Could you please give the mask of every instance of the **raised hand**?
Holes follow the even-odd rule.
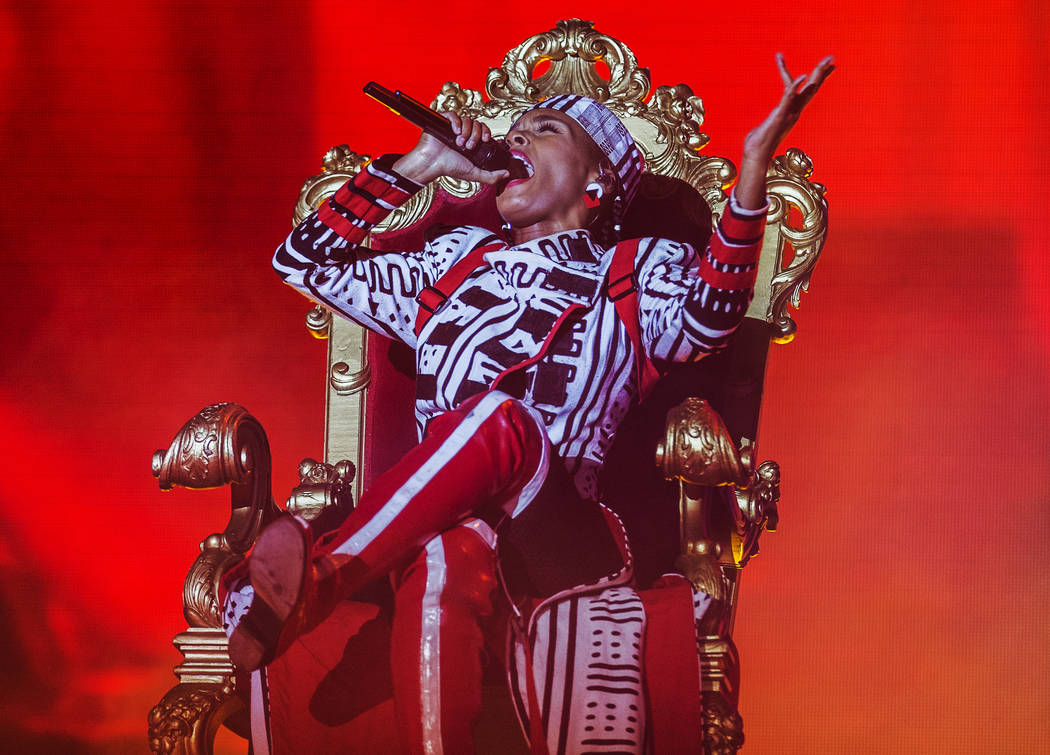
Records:
[[[450,148],[431,135],[423,133],[415,148],[397,161],[393,167],[399,173],[420,183],[426,183],[438,177],[443,176],[492,184],[509,177],[508,170],[486,171],[479,168],[463,155]],[[455,134],[457,145],[472,149],[480,143],[489,141],[492,137],[488,126],[471,118],[460,116],[453,112],[444,112],[443,116],[449,121]]]
[[[819,89],[825,79],[835,68],[833,58],[829,56],[822,59],[808,76],[791,77],[782,54],[778,53],[776,58],[785,89],[781,100],[765,119],[745,137],[739,181],[736,190],[737,199],[744,207],[757,208],[764,204],[765,178],[768,166],[781,142],[799,118],[802,111]]]

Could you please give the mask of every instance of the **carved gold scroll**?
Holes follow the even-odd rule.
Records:
[[[264,525],[278,513],[270,494],[271,463],[268,442],[260,424],[242,407],[228,402],[205,407],[181,428],[167,450],[158,450],[153,457],[153,473],[164,491],[177,486],[201,490],[230,484],[231,514],[224,531],[207,536],[200,544],[201,552],[189,570],[183,591],[183,612],[190,627],[173,639],[185,660],[174,669],[179,682],[151,711],[148,718],[150,747],[155,753],[210,754],[216,730],[231,716],[244,710],[242,699],[234,693],[234,669],[229,659],[226,636],[222,628],[217,596],[221,574],[241,560]]]
[[[776,521],[776,504],[779,498],[779,466],[768,460],[754,469],[750,444],[738,449],[721,419],[705,400],[690,397],[667,413],[665,438],[657,445],[656,462],[668,478],[679,481],[680,553],[676,566],[690,580],[695,589],[711,596],[711,604],[698,625],[698,649],[702,672],[705,753],[734,753],[743,743],[742,721],[737,711],[739,676],[737,652],[731,638],[740,570],[757,550],[758,535]],[[730,532],[715,531],[712,524],[713,506],[729,503]],[[722,494],[727,487],[733,494]]]
[[[271,460],[267,437],[261,425],[244,408],[230,402],[205,407],[181,428],[167,450],[158,450],[153,456],[153,473],[164,491],[178,486],[197,490],[230,485],[231,516],[223,532],[210,535],[200,544],[201,552],[190,569],[184,585],[183,610],[189,627],[173,639],[185,660],[174,669],[179,681],[151,711],[148,718],[150,747],[154,752],[186,755],[211,754],[217,728],[245,710],[242,698],[238,696],[226,638],[219,613],[218,586],[223,573],[240,562],[266,524],[279,514],[270,493]],[[356,469],[348,460],[331,465],[304,458],[299,467],[300,485],[294,488],[286,506],[289,511],[311,521],[323,519],[322,527],[336,527],[354,507],[350,488]]]

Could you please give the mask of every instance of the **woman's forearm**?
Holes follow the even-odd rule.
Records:
[[[749,210],[756,210],[766,206],[766,177],[771,158],[758,155],[749,155],[745,149],[738,175],[738,181],[734,190],[736,199],[741,208]]]

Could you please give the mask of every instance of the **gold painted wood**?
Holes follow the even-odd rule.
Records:
[[[229,658],[227,639],[221,624],[218,589],[222,574],[242,560],[262,529],[278,512],[270,493],[271,461],[267,438],[261,424],[242,407],[229,402],[207,406],[183,425],[168,448],[155,451],[151,468],[163,491],[179,486],[195,490],[230,485],[231,515],[223,532],[211,534],[200,543],[201,552],[190,568],[183,589],[183,611],[190,628],[176,636],[173,642],[185,659],[174,669],[179,682],[151,711],[148,718],[150,747],[154,753],[211,754],[215,733],[226,718],[245,707],[235,692],[234,670]]]
[[[322,305],[317,304],[307,313],[306,320],[307,328],[315,338],[322,340],[329,338],[329,330],[332,320],[332,312]]]
[[[696,587],[721,601],[731,597],[733,586],[719,577],[723,562],[741,569],[758,550],[758,538],[763,530],[775,530],[778,520],[780,469],[776,462],[766,460],[754,468],[752,444],[745,440],[738,449],[723,421],[706,400],[691,397],[669,410],[665,426],[665,437],[657,445],[656,462],[668,479],[678,479],[680,492],[681,530],[681,553],[679,566]],[[726,542],[717,542],[709,530],[710,504],[712,500],[727,501],[734,526]],[[732,495],[714,496],[705,494],[704,487],[728,487]]]
[[[214,739],[219,727],[232,715],[245,709],[245,705],[234,692],[231,684],[179,684],[167,693],[163,699],[150,711],[148,718],[150,750],[159,755],[212,755],[214,748]]]
[[[725,424],[706,400],[692,396],[668,412],[665,437],[657,446],[656,461],[669,479],[677,478],[693,485],[722,485],[743,484],[750,472],[750,454],[747,448],[738,452]]]
[[[745,485],[734,486],[733,490],[736,506],[730,506],[735,527],[731,533],[731,545],[734,564],[739,568],[745,566],[751,557],[758,552],[758,539],[763,531],[775,531],[779,522],[778,504],[780,497],[780,467],[775,461],[767,460],[758,465]]]
[[[701,666],[702,688],[703,743],[705,755],[731,755],[744,745],[743,722],[737,709],[739,690],[739,657],[733,641],[728,636],[698,634],[698,650]]]
[[[285,506],[288,511],[316,525],[319,531],[326,531],[339,525],[353,509],[352,485],[356,474],[355,466],[349,460],[343,460],[334,465],[307,458],[300,463],[299,470],[300,484],[294,488]]]
[[[371,370],[368,362],[366,329],[342,317],[332,317],[328,329],[328,377],[326,384],[324,460],[331,465],[343,460],[349,460],[358,471],[363,468],[363,439],[367,411],[366,390],[371,380]],[[361,474],[353,481],[353,494],[357,500],[361,494]]]
[[[796,309],[800,307],[801,293],[807,290],[826,237],[828,218],[828,208],[825,196],[826,188],[821,184],[809,181],[813,168],[811,159],[799,149],[791,148],[786,153],[775,158],[767,175],[767,192],[770,202],[754,297],[746,316],[765,320],[773,325],[773,339],[778,343],[791,342],[798,327],[788,311],[789,301]],[[801,216],[801,225],[792,225],[791,208],[796,209]]]

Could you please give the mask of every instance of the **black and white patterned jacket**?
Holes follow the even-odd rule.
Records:
[[[420,432],[430,419],[491,386],[502,373],[541,353],[548,338],[554,339],[539,359],[498,384],[500,389],[517,396],[543,416],[553,449],[565,462],[585,499],[597,499],[597,473],[622,419],[637,397],[634,353],[625,328],[602,286],[612,255],[593,243],[586,229],[563,232],[487,253],[484,265],[475,270],[416,334],[417,296],[471,250],[497,240],[488,229],[460,226],[432,238],[420,252],[378,253],[360,246],[372,226],[422,187],[392,171],[393,155],[375,160],[297,227],[277,250],[273,266],[288,284],[361,325],[408,344],[416,350],[417,388],[415,411]],[[703,256],[688,245],[657,238],[643,239],[637,251],[638,315],[642,343],[655,363],[693,361],[723,346],[744,315],[751,297],[766,211],[744,211],[731,200]]]

